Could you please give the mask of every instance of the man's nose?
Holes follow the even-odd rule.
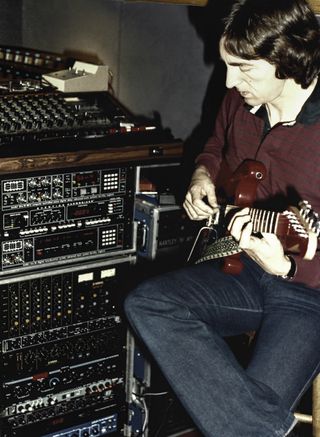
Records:
[[[241,73],[238,67],[229,67],[227,68],[226,79],[226,87],[230,89],[234,87],[236,87],[242,82]]]

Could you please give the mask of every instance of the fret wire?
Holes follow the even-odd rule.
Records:
[[[253,208],[252,207],[251,212],[253,214],[251,214],[253,225],[253,232],[256,232],[257,222],[257,210]]]
[[[268,228],[270,233],[273,233],[274,231],[274,215],[275,215],[274,211],[270,211],[269,213],[268,222]]]
[[[268,218],[268,232],[272,233],[273,231],[273,219],[274,213],[273,211],[269,211]]]
[[[256,209],[252,208],[250,208],[249,212],[253,225],[253,232],[255,232],[256,214]]]
[[[261,214],[262,210],[258,209],[257,211],[257,215],[258,223],[257,232],[261,232]]]
[[[260,232],[268,232],[268,225],[267,227],[268,216],[269,212],[266,210],[264,210],[262,214],[262,231]]]
[[[276,233],[277,232],[278,222],[280,217],[280,213],[274,213],[274,218],[273,233]]]

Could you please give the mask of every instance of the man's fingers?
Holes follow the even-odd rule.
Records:
[[[206,219],[215,212],[214,211],[214,210],[200,198],[199,197],[197,198],[194,196],[189,192],[188,192],[185,198],[184,204],[183,205],[189,217],[194,220],[201,220]]]
[[[251,218],[249,214],[249,208],[245,208],[234,215],[230,221],[228,226],[228,230],[229,230],[231,235],[238,241],[240,241],[242,232],[244,231],[247,225],[247,224],[251,222]],[[248,232],[248,229],[245,234],[246,236]]]
[[[243,225],[240,235],[239,243],[239,247],[243,249],[250,249],[252,240],[252,234],[253,226],[251,221],[249,221]]]
[[[185,201],[183,205],[183,206],[187,213],[190,219],[194,220],[198,220],[198,221],[207,219],[210,214],[204,212],[196,208],[191,204]]]

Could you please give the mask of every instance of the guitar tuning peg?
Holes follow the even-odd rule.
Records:
[[[306,221],[310,222],[310,220],[314,220],[313,216],[314,212],[310,203],[304,200],[304,201],[299,202],[299,206],[300,208],[299,213]]]
[[[306,211],[307,210],[311,210],[311,206],[310,203],[305,200],[303,200],[299,202],[299,206],[302,210]]]

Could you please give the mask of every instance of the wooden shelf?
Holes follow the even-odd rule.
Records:
[[[156,163],[169,162],[172,160],[181,159],[183,152],[183,143],[179,141],[171,143],[164,143],[152,145],[128,146],[101,149],[99,150],[85,150],[73,152],[51,153],[47,154],[10,157],[2,157],[0,160],[0,174],[30,172],[37,170],[45,170],[59,168],[75,167],[102,164],[124,163],[140,165],[143,163]]]
[[[177,4],[193,6],[206,6],[208,2],[208,0],[127,0],[125,1],[132,2],[139,2],[158,3]]]

